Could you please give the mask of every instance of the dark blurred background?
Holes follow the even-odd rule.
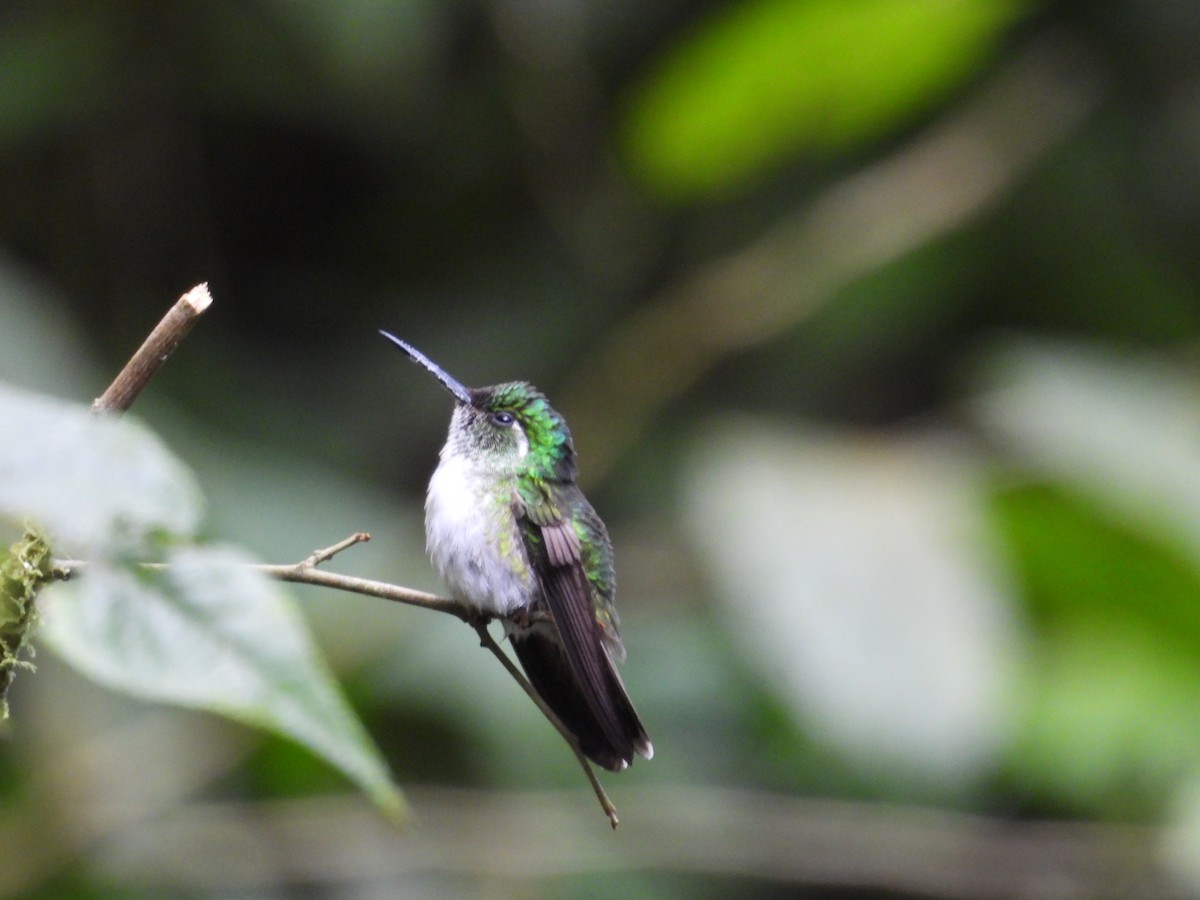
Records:
[[[33,897],[1068,897],[1200,895],[1200,417],[1194,341],[1200,328],[1200,5],[1179,0],[1036,3],[1017,0],[401,0],[75,3],[8,0],[0,6],[0,379],[84,402],[97,395],[176,296],[207,280],[216,302],[134,410],[195,470],[209,500],[208,533],[284,563],[362,529],[375,540],[338,558],[338,569],[435,591],[421,536],[421,500],[451,413],[447,396],[376,334],[381,327],[407,338],[469,385],[523,378],[540,385],[573,426],[586,487],[616,541],[627,681],[655,740],[657,757],[607,781],[624,823],[610,835],[570,754],[459,622],[358,597],[296,591],[314,632],[414,806],[415,822],[396,833],[336,775],[292,745],[201,714],[160,709],[100,691],[45,654],[12,692],[13,723],[0,740],[0,893]]]

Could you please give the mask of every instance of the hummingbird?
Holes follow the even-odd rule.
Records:
[[[607,770],[620,771],[631,765],[635,755],[652,758],[653,747],[614,665],[625,660],[614,603],[615,577],[612,545],[604,524],[577,484],[576,454],[569,428],[541,391],[525,381],[515,381],[482,388],[467,388],[413,346],[387,332],[380,332],[436,378],[456,400],[447,438],[428,488],[425,506],[426,544],[431,560],[456,600],[500,622],[531,685],[576,739],[584,755]]]

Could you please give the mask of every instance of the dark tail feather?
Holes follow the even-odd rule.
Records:
[[[561,643],[551,630],[536,627],[512,633],[512,642],[515,652],[533,687],[577,739],[583,754],[607,770],[620,771],[632,763],[635,753],[647,758],[652,756],[653,748],[612,662],[606,658],[605,686],[601,696],[588,697],[574,673]]]

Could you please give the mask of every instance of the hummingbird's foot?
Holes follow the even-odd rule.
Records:
[[[554,620],[552,614],[547,610],[527,607],[519,610],[503,618],[504,636],[510,643],[515,639],[522,639],[534,631],[554,630]]]
[[[482,647],[487,647],[490,636],[488,630],[490,624],[494,617],[485,613],[480,610],[472,608],[466,612],[463,618],[469,626],[471,626],[479,636]]]
[[[472,608],[465,614],[465,622],[478,630],[480,628],[485,628],[489,625],[493,618],[492,616],[484,613],[480,610]]]
[[[532,607],[528,607],[518,610],[506,619],[512,626],[510,630],[525,630],[542,623],[553,623],[553,617],[548,610]]]

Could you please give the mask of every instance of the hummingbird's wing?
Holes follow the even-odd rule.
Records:
[[[576,510],[575,518],[565,518],[547,496],[545,503],[527,504],[521,522],[527,551],[535,564],[555,634],[549,636],[535,628],[515,636],[514,647],[535,688],[577,737],[585,754],[611,770],[626,767],[636,752],[648,758],[653,752],[648,736],[621,682],[608,648],[613,646],[622,652],[611,607],[611,548],[603,525],[581,494],[569,506]],[[594,552],[586,553],[577,525],[588,537]],[[598,553],[600,565],[590,557]],[[603,589],[609,596],[597,595]]]

